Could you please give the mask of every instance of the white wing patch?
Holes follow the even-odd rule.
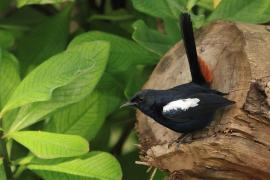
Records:
[[[163,107],[163,112],[167,112],[175,110],[180,110],[185,111],[192,107],[194,107],[198,106],[198,102],[201,101],[197,98],[188,98],[186,99],[181,99],[174,101],[173,101],[169,103]]]

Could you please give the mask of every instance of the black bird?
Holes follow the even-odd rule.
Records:
[[[170,129],[185,135],[189,133],[203,128],[209,124],[213,119],[214,112],[219,109],[225,107],[234,103],[234,102],[222,97],[227,94],[209,88],[209,74],[203,72],[203,69],[206,65],[200,62],[197,55],[196,48],[190,16],[188,13],[183,13],[181,17],[180,24],[184,43],[192,77],[192,82],[184,84],[165,90],[153,90],[149,89],[140,91],[132,97],[131,101],[121,106],[121,107],[132,106],[136,107],[145,114],[149,116],[157,122]]]

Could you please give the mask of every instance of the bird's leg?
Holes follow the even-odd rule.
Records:
[[[184,143],[190,143],[192,139],[192,134],[190,133],[185,133],[181,135],[176,141],[177,145],[177,149],[179,149],[180,145]]]
[[[180,134],[182,135],[175,140],[170,143],[169,143],[168,147],[171,147],[172,144],[177,143],[177,149],[179,149],[180,145],[180,144],[184,143],[188,143],[191,142],[192,138],[192,134],[190,133],[183,133],[185,134]]]
[[[184,133],[186,134],[182,134],[176,141],[178,144],[178,142],[181,143],[189,143],[192,139],[192,133]]]

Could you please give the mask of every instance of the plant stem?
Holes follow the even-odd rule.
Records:
[[[14,175],[14,178],[18,178],[21,174],[26,168],[26,166],[24,165],[20,165],[22,166],[19,166]]]
[[[11,179],[12,177],[12,172],[10,166],[9,159],[7,151],[5,139],[3,137],[4,133],[3,135],[3,131],[0,131],[0,152],[3,158],[3,163],[7,178],[7,179]],[[3,127],[2,124],[2,118],[0,118],[0,125],[1,129]]]
[[[121,155],[122,149],[122,148],[124,144],[131,132],[133,128],[135,123],[134,121],[130,121],[126,126],[117,142],[113,148],[112,147],[111,153],[117,156]]]
[[[12,172],[11,170],[7,151],[6,146],[5,140],[3,139],[2,138],[3,133],[1,131],[0,147],[1,154],[3,157],[3,163],[7,178],[7,179],[11,179],[12,177]]]

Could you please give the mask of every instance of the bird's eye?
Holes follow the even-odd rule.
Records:
[[[143,98],[141,97],[137,97],[138,102],[142,102],[143,100]]]

